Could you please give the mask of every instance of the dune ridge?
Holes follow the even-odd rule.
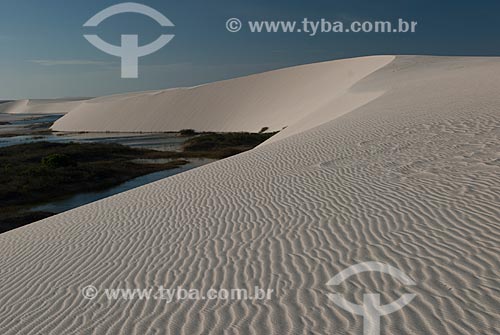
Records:
[[[385,92],[339,117],[236,156],[99,201],[7,233],[0,236],[0,333],[5,334],[362,334],[363,319],[337,307],[327,297],[328,293],[341,292],[352,302],[362,303],[362,293],[380,292],[386,304],[406,292],[418,295],[406,308],[382,318],[382,334],[497,334],[498,326],[500,263],[499,259],[500,135],[500,58],[399,56],[355,84],[345,93],[352,96],[372,92]],[[256,285],[276,290],[271,301],[186,301],[169,303],[151,300],[111,301],[100,295],[96,300],[83,300],[80,290],[91,283],[100,289],[113,288],[181,287],[202,289],[252,287]],[[417,283],[406,288],[389,276],[372,273],[359,274],[335,288],[326,285],[330,278],[349,266],[366,261],[379,261],[400,269]],[[328,117],[326,109],[317,111],[319,119]]]

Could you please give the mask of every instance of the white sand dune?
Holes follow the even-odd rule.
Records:
[[[0,104],[0,113],[19,114],[66,114],[87,99],[50,99],[44,100],[24,99]]]
[[[339,72],[356,79],[337,78],[344,83],[331,88],[332,101],[327,99],[328,87],[316,86],[316,77],[324,86],[336,82],[326,77],[336,77],[335,62],[292,69],[301,72],[303,91],[295,80],[267,86],[260,101],[255,93],[242,94],[229,82],[221,82],[241,100],[235,111],[246,122],[224,121],[230,115],[216,106],[229,106],[231,102],[206,98],[211,108],[199,107],[218,121],[205,127],[232,130],[239,125],[245,130],[288,125],[291,133],[253,150],[26,226],[0,236],[0,334],[362,334],[363,318],[344,311],[327,298],[327,293],[340,292],[350,301],[362,303],[362,293],[374,292],[382,294],[382,303],[388,303],[407,291],[417,296],[407,307],[382,318],[382,334],[498,334],[500,302],[500,228],[500,59],[399,56],[340,61]],[[269,301],[194,300],[167,302],[155,300],[109,300],[101,293],[95,300],[83,300],[80,290],[91,283],[101,290],[112,288],[184,287],[194,289],[260,287],[276,290]],[[400,269],[415,281],[415,286],[405,287],[387,275],[367,273],[354,276],[338,287],[326,286],[329,279],[348,266],[367,261],[379,261]],[[119,128],[129,126],[128,117],[149,124],[152,111],[140,105],[149,99],[139,93],[136,100],[129,96],[123,106],[135,104],[137,117],[127,108],[115,121]],[[83,104],[84,111],[102,110],[105,126],[119,110],[107,111],[119,101],[114,97]],[[91,115],[88,122],[77,109],[59,125],[71,128],[97,126],[98,115]],[[178,117],[162,124],[198,128],[196,118],[180,108]],[[188,96],[171,103],[186,107]],[[294,103],[312,109],[298,113]],[[273,103],[265,113],[255,107]],[[196,104],[205,105],[195,89]],[[248,116],[249,112],[257,113],[263,122]],[[276,102],[268,91],[277,89]],[[167,117],[175,112],[166,104]],[[287,121],[285,107],[293,113]],[[279,78],[287,69],[273,73]],[[337,108],[348,111],[339,117]],[[287,84],[294,88],[285,93]]]
[[[300,129],[286,130],[287,134],[315,126],[360,106],[380,94],[376,92],[365,92],[351,99],[347,98],[345,93],[356,82],[393,60],[393,56],[375,56],[313,64],[283,69],[245,77],[208,84],[195,87],[119,95],[93,99],[79,105],[68,114],[56,122],[52,129],[58,131],[99,131],[136,132],[154,132],[177,131],[181,129],[194,129],[198,131],[258,131],[267,126],[271,130],[280,130],[284,127],[301,124]],[[310,117],[310,115],[321,110],[328,110],[324,118]],[[299,122],[305,117],[309,117],[307,122]]]

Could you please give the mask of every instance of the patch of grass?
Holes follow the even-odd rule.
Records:
[[[40,142],[0,148],[0,203],[15,205],[30,203],[67,195],[75,191],[90,190],[109,187],[138,176],[171,168],[188,163],[184,159],[165,164],[136,164],[131,161],[138,158],[170,158],[171,154],[148,150],[135,149],[116,144],[68,143],[60,143]]]
[[[108,188],[119,184],[136,177],[155,172],[178,167],[189,162],[174,156],[171,162],[163,164],[138,164],[131,161],[140,158],[171,158],[171,154],[148,150],[135,149],[116,144],[60,143],[40,142],[0,148],[0,204],[0,222],[4,226],[12,226],[7,222],[21,222],[24,218],[32,220],[33,214],[23,211],[31,205],[49,200],[57,200],[84,191],[91,191]],[[0,231],[5,231],[5,227],[0,227]]]
[[[47,156],[42,158],[41,162],[41,166],[49,169],[68,166],[72,165],[76,165],[74,161],[70,158],[70,156],[64,154],[60,154],[56,153],[58,154],[51,154]]]
[[[198,136],[188,140],[184,143],[183,148],[184,152],[190,152],[194,153],[205,152],[207,156],[215,158],[223,158],[252,149],[277,133],[257,133],[239,132],[237,133],[211,133]]]

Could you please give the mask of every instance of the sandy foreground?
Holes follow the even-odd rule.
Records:
[[[171,127],[204,130],[250,130],[287,128],[275,138],[253,150],[41,221],[0,235],[0,334],[363,334],[363,317],[340,308],[327,295],[341,292],[348,301],[362,305],[365,293],[379,293],[384,305],[409,292],[416,297],[405,307],[381,318],[381,334],[498,334],[500,303],[500,58],[381,56],[314,64],[191,88],[99,98],[82,103],[55,124],[55,130],[159,130]],[[156,299],[110,299],[103,293],[106,288],[155,288],[159,287],[207,290],[260,287],[274,290],[269,300],[202,299],[167,301]],[[327,285],[331,278],[348,267],[371,260],[398,268],[416,283],[409,286],[387,274],[366,272],[348,278],[337,286]],[[93,299],[85,299],[81,291],[90,284],[100,291]]]

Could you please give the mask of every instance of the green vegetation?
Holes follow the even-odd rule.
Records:
[[[109,188],[142,175],[179,167],[187,163],[189,158],[206,158],[221,159],[251,149],[271,137],[274,133],[259,134],[247,133],[209,133],[195,136],[185,141],[182,152],[167,152],[132,148],[118,144],[90,143],[61,143],[41,142],[18,145],[0,148],[0,210],[0,233],[50,216],[55,213],[37,212],[30,212],[29,208],[37,204],[61,199],[75,194]],[[171,159],[167,164],[150,164],[137,163],[137,159]]]
[[[42,158],[41,163],[42,167],[47,168],[55,168],[68,166],[72,165],[76,165],[76,162],[72,161],[71,157],[67,155],[63,154],[51,154],[47,156]]]
[[[30,221],[24,223],[32,222],[32,217],[41,218],[52,213],[31,213],[26,211],[30,205],[50,200],[63,198],[84,191],[91,191],[108,188],[139,176],[184,165],[188,161],[177,158],[166,164],[136,164],[131,161],[138,158],[170,158],[171,154],[148,150],[140,150],[114,144],[89,144],[69,143],[65,144],[41,142],[0,148],[0,216],[0,232],[16,226],[25,219]]]
[[[210,133],[197,136],[186,141],[183,147],[185,153],[205,153],[204,156],[214,158],[224,158],[252,149],[277,133],[252,133],[240,132],[238,133]]]
[[[196,134],[195,130],[191,129],[181,129],[183,130],[179,130],[181,131],[179,132],[181,136],[192,136],[196,135]]]

